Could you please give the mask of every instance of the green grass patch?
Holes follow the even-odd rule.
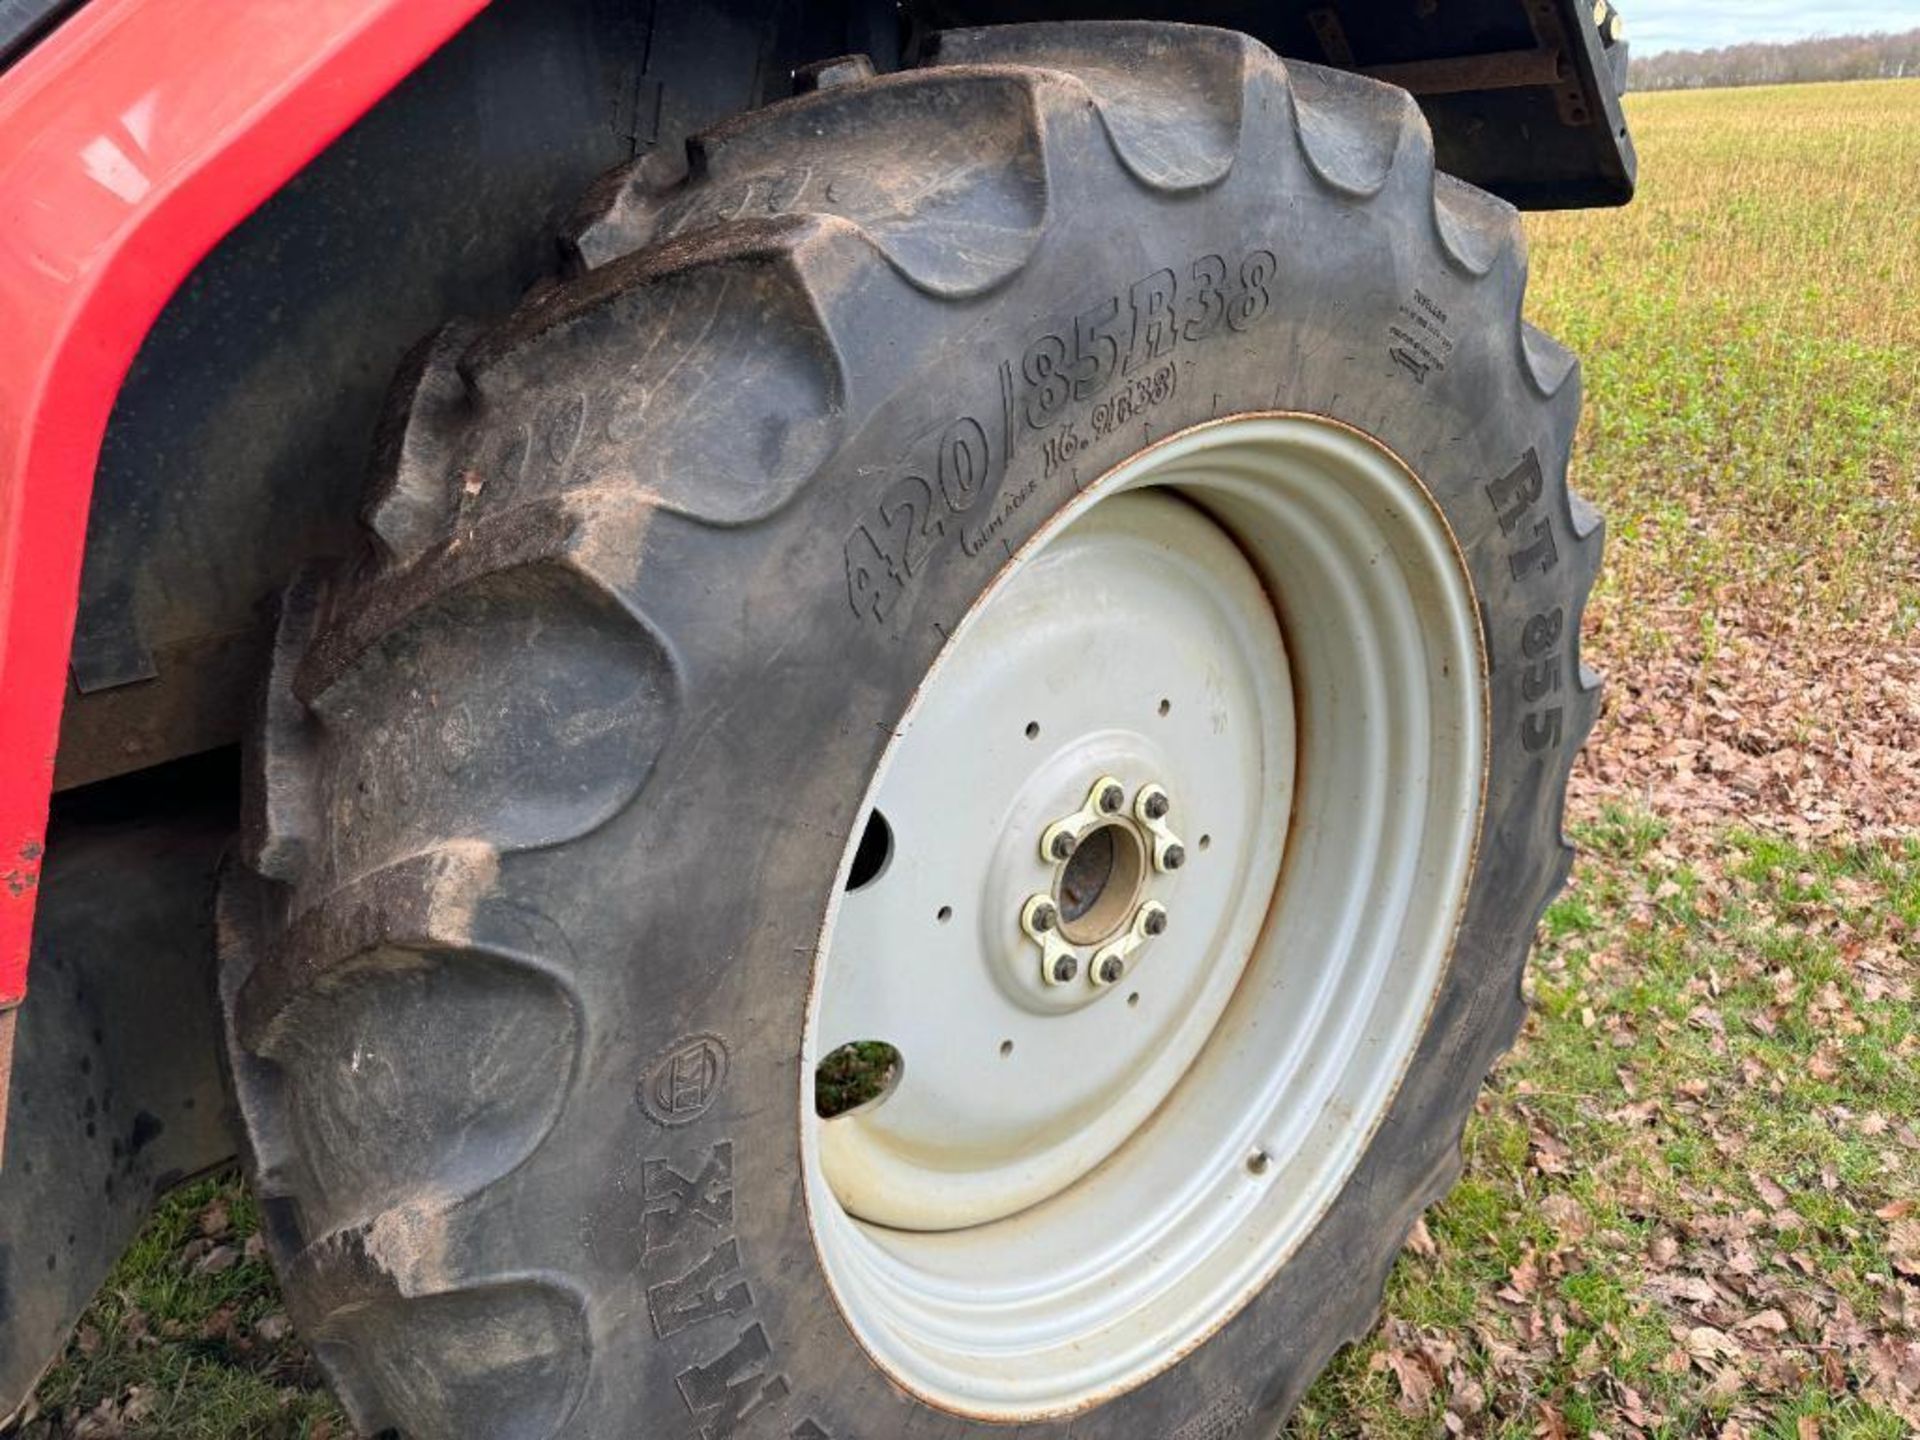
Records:
[[[1659,826],[1612,808],[1578,834],[1587,851],[1573,887],[1545,919],[1529,1026],[1467,1131],[1468,1174],[1393,1273],[1382,1331],[1345,1355],[1319,1384],[1294,1428],[1298,1435],[1560,1434],[1712,1435],[1731,1420],[1747,1435],[1792,1434],[1803,1415],[1824,1435],[1904,1435],[1919,1420],[1885,1367],[1913,1338],[1908,1317],[1920,1312],[1920,1259],[1895,1243],[1897,1218],[1920,1192],[1920,1016],[1913,999],[1920,958],[1900,904],[1920,879],[1917,847],[1807,849],[1735,831],[1686,863],[1658,856]],[[1431,1394],[1398,1383],[1407,1354],[1430,1359]]]
[[[342,1440],[354,1433],[325,1387],[307,1349],[293,1334],[258,1242],[258,1213],[247,1189],[231,1177],[188,1185],[162,1203],[84,1317],[64,1359],[42,1383],[21,1434],[24,1440],[60,1437],[164,1437],[168,1440]]]

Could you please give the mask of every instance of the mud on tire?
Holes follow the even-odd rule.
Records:
[[[598,188],[569,243],[574,271],[491,331],[451,327],[422,346],[396,382],[367,503],[368,553],[288,593],[252,766],[245,862],[223,892],[223,1004],[272,1254],[293,1309],[360,1426],[423,1437],[943,1437],[979,1429],[890,1385],[840,1321],[814,1255],[798,1179],[802,1017],[825,904],[876,759],[942,645],[1006,560],[1082,487],[1147,442],[1220,417],[1268,410],[1330,417],[1379,439],[1424,478],[1445,513],[1478,591],[1491,683],[1491,755],[1475,880],[1440,1000],[1409,1075],[1339,1202],[1267,1288],[1176,1368],[1088,1414],[1023,1426],[1022,1435],[1196,1440],[1271,1434],[1337,1346],[1364,1330],[1411,1223],[1459,1172],[1459,1137],[1480,1082],[1521,1023],[1520,973],[1535,922],[1570,863],[1560,829],[1567,769],[1596,709],[1576,637],[1601,547],[1597,520],[1565,487],[1579,394],[1572,357],[1521,320],[1525,246],[1510,208],[1433,170],[1432,141],[1413,102],[1393,88],[1278,58],[1237,34],[1168,25],[1089,24],[950,33],[924,69],[832,87],[736,120],[692,143],[684,176],[647,164]]]

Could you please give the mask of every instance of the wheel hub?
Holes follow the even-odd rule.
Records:
[[[1051,890],[1030,896],[1020,911],[1019,928],[1039,950],[1041,982],[1059,988],[1083,979],[1092,991],[1082,1003],[1125,978],[1137,953],[1167,929],[1170,916],[1164,903],[1151,897],[1150,878],[1179,870],[1185,864],[1185,850],[1168,823],[1171,802],[1162,786],[1150,783],[1140,787],[1128,817],[1128,787],[1118,776],[1106,775],[1095,781],[1081,810],[1048,826],[1040,841],[1041,864],[1058,867]]]

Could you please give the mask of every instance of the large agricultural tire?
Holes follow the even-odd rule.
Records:
[[[1434,171],[1430,134],[1407,95],[1196,27],[1088,23],[947,34],[928,67],[877,80],[845,61],[811,94],[740,118],[695,142],[684,176],[644,166],[601,187],[572,238],[573,272],[493,331],[444,330],[405,369],[380,438],[364,560],[305,578],[287,595],[252,773],[246,860],[223,892],[223,1003],[270,1248],[294,1314],[360,1425],[432,1440],[964,1437],[1005,1422],[1026,1436],[1174,1440],[1272,1435],[1337,1346],[1363,1332],[1411,1224],[1452,1182],[1477,1088],[1522,1021],[1521,973],[1536,921],[1570,865],[1561,825],[1567,770],[1596,709],[1576,638],[1600,549],[1597,518],[1565,486],[1578,393],[1573,358],[1523,322],[1524,240],[1511,208]],[[815,1063],[893,1007],[909,1034],[891,1092],[849,1117],[816,1118]],[[1041,855],[1059,827],[1106,858],[1092,895],[1132,864],[1119,930]],[[925,921],[907,936],[864,897]]]

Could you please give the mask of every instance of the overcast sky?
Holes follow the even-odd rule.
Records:
[[[1749,41],[1777,41],[1853,33],[1897,32],[1920,28],[1920,0],[1879,0],[1879,4],[1845,0],[1809,5],[1803,0],[1614,0],[1627,20],[1628,36],[1636,53],[1654,54],[1664,50],[1710,48]]]

